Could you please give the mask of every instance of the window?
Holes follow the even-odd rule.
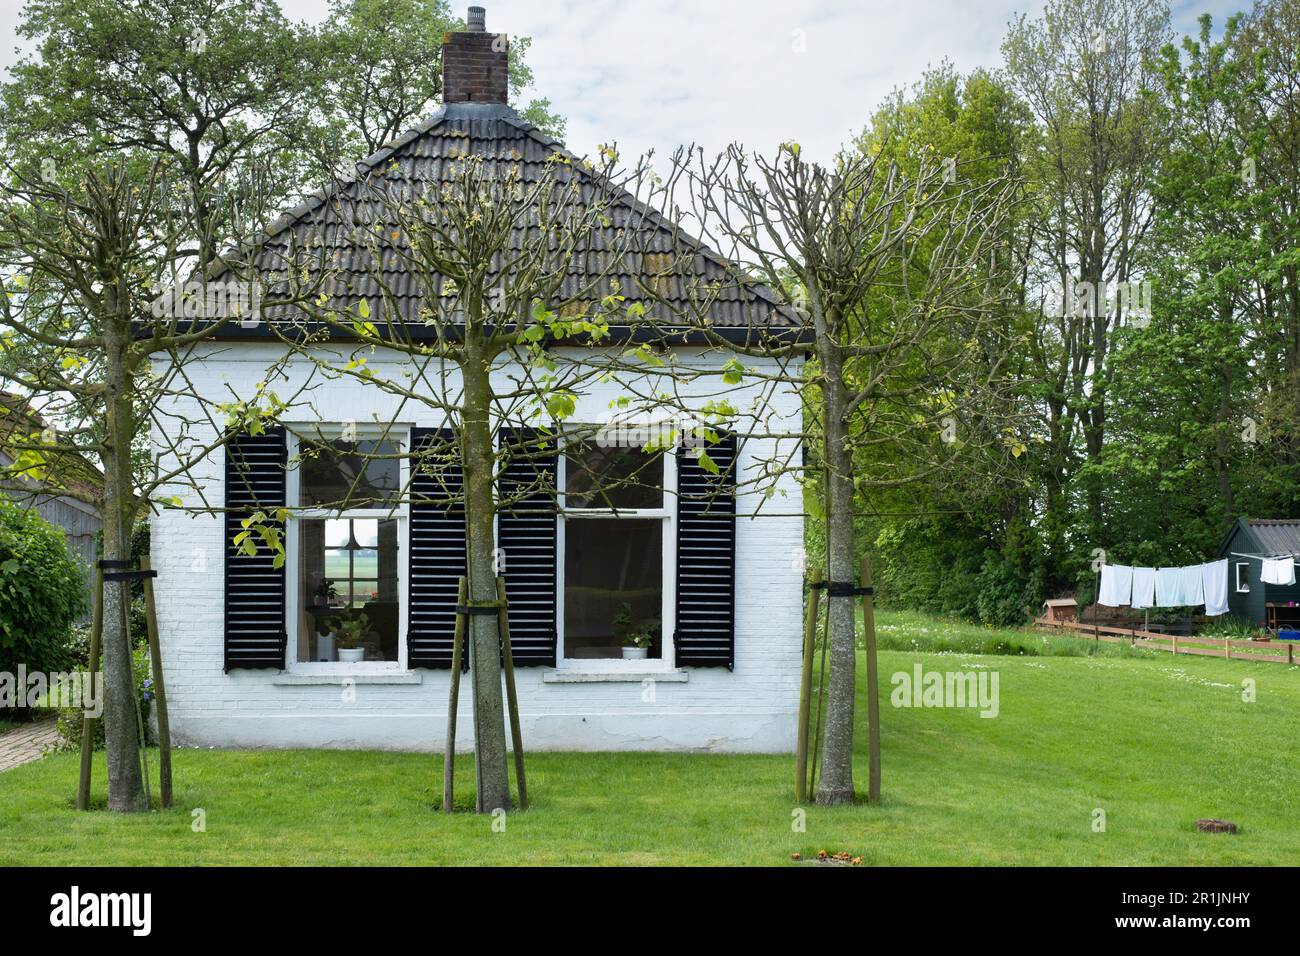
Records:
[[[1249,592],[1249,564],[1246,562],[1240,562],[1236,564],[1236,592],[1243,593]]]
[[[291,663],[331,669],[337,665],[395,667],[404,663],[404,600],[400,555],[404,540],[406,511],[401,499],[405,470],[400,441],[390,435],[331,438],[327,426],[314,426],[311,435],[291,434],[288,499],[293,510],[287,537],[289,580],[295,583],[296,605],[289,614]]]
[[[563,659],[569,663],[599,660],[647,660],[671,664],[671,602],[673,568],[669,561],[672,517],[665,503],[676,477],[671,456],[659,451],[647,453],[640,448],[607,447],[585,439],[571,438],[566,444],[560,463],[563,498],[561,513],[562,582],[560,587]]]

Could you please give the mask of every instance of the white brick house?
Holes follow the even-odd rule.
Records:
[[[411,460],[449,424],[444,413],[347,377],[322,382],[266,436],[241,436],[196,466],[175,490],[184,507],[162,511],[152,521],[152,559],[172,732],[176,743],[228,747],[318,747],[438,750],[446,733],[455,573],[463,564],[463,518],[421,499]],[[689,505],[688,486],[702,477],[696,458],[680,446],[654,457],[632,501],[599,501],[574,476],[619,464],[619,454],[575,439],[531,467],[555,487],[547,507],[499,516],[497,546],[503,554],[524,746],[529,749],[620,750],[788,751],[793,747],[801,651],[803,499],[795,480],[757,481],[765,459],[798,459],[798,439],[772,436],[801,430],[798,396],[742,382],[727,398],[735,408],[763,407],[763,434],[739,427],[712,451],[730,488],[703,517]],[[526,160],[541,162],[559,147],[515,116],[501,100],[483,103],[481,83],[456,102],[458,56],[504,72],[505,53],[470,32],[449,38],[471,53],[444,56],[448,105],[422,126],[360,165],[428,161],[449,131],[476,150],[509,139]],[[177,397],[158,422],[190,421],[187,441],[215,440],[217,428],[200,426],[199,397],[251,396],[288,349],[272,337],[231,335],[201,346],[185,370],[194,395]],[[240,556],[230,544],[255,484],[259,506],[287,508],[285,566]],[[600,381],[581,392],[566,425],[606,426],[621,386]],[[283,395],[306,387],[321,357],[342,349],[322,343],[292,354],[274,383]],[[372,493],[363,507],[312,507],[330,499],[322,490],[346,471]],[[727,356],[682,337],[671,348],[683,366],[714,370]],[[731,303],[717,324],[741,330],[774,310],[760,295],[751,305]],[[376,376],[397,381],[410,356],[379,350],[367,359]],[[463,693],[457,743],[472,744],[472,695]],[[343,654],[340,619],[358,620],[360,648]],[[643,659],[626,659],[619,645],[641,632],[650,644]],[[300,207],[274,227],[290,233],[308,210]],[[747,357],[757,383],[776,363]],[[717,394],[717,378],[696,385],[701,402]],[[493,371],[503,386],[519,372],[508,363]],[[157,434],[160,447],[177,436]]]

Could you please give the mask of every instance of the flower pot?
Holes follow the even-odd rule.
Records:
[[[341,662],[352,663],[364,661],[365,649],[359,647],[357,648],[340,648],[338,651],[338,657]]]
[[[624,647],[622,650],[622,657],[626,660],[641,660],[647,658],[648,648],[632,647]]]
[[[334,661],[336,657],[335,637],[332,635],[332,634],[317,637],[317,661]]]

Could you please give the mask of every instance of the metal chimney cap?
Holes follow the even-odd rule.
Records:
[[[485,23],[485,8],[480,6],[471,6],[468,8],[467,25],[467,30],[471,32],[485,32],[486,28]]]

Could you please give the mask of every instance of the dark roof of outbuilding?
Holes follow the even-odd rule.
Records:
[[[323,289],[333,310],[351,310],[364,297],[375,321],[399,321],[415,325],[424,325],[423,307],[441,296],[442,289],[422,289],[420,279],[402,267],[404,238],[395,230],[397,249],[379,249],[383,260],[379,270],[401,316],[386,315],[371,251],[356,229],[376,226],[376,212],[383,212],[367,179],[380,176],[397,164],[396,178],[417,188],[434,187],[451,180],[453,164],[469,155],[519,167],[524,183],[539,181],[558,153],[575,175],[591,178],[580,161],[556,140],[520,118],[509,106],[460,102],[443,107],[424,122],[357,164],[357,175],[316,194],[272,223],[256,265],[263,274],[283,270],[291,247],[314,248],[329,277]],[[716,282],[719,291],[707,314],[709,325],[724,329],[797,330],[801,321],[771,290],[756,282],[737,282],[738,267],[668,223],[626,191],[620,190],[606,226],[591,236],[586,253],[571,258],[561,295],[575,295],[608,269],[618,247],[613,231],[632,224],[639,235],[632,243],[638,253],[676,253],[694,249],[693,277],[662,276],[653,283],[659,294],[690,315],[691,287],[698,281]],[[625,245],[613,274],[629,304],[640,297],[633,267],[646,277],[654,274]],[[648,317],[665,326],[679,325],[661,304],[644,301]],[[261,311],[264,319],[282,319],[285,310],[272,305],[275,287]],[[602,283],[602,295],[614,290]]]
[[[1300,519],[1246,519],[1251,532],[1262,554],[1271,556],[1300,555]]]
[[[1235,537],[1241,532],[1248,536],[1250,552],[1239,552],[1270,556],[1300,555],[1300,519],[1254,519],[1242,517],[1234,524],[1220,550],[1220,557],[1227,553]]]

